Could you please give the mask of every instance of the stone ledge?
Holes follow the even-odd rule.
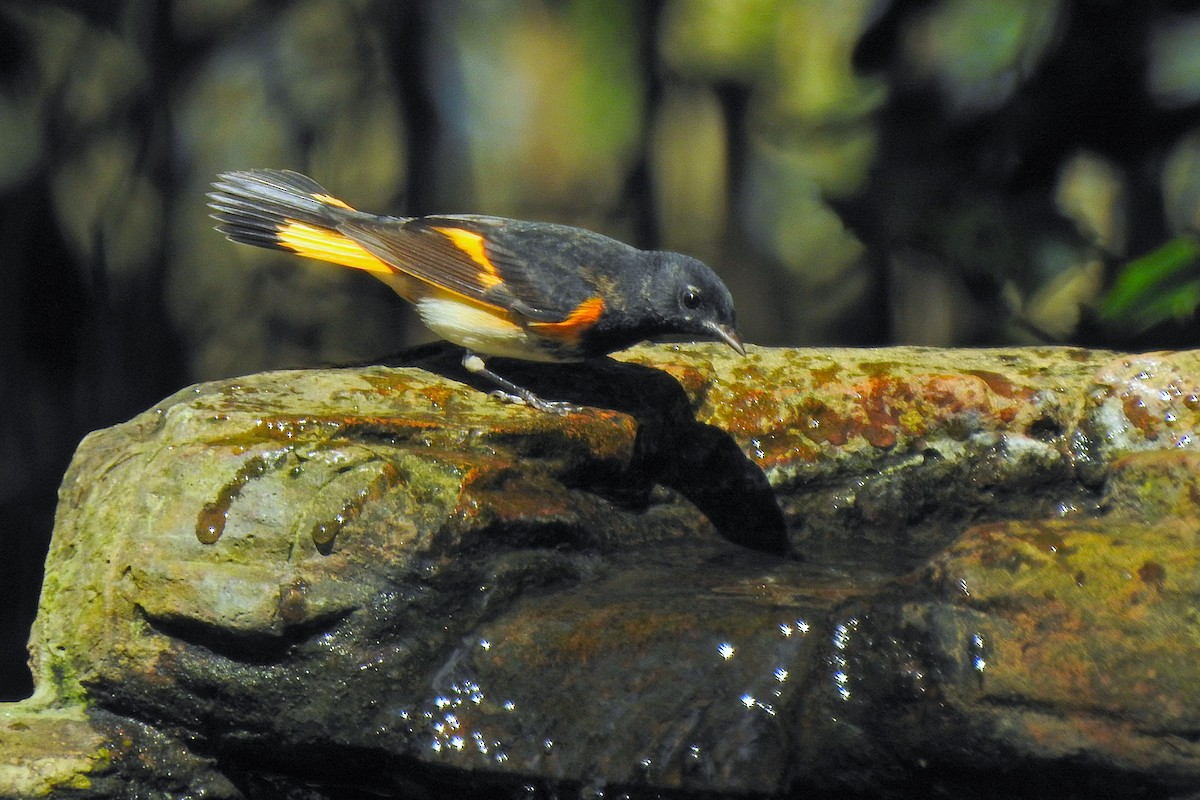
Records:
[[[408,357],[408,366],[260,374],[188,388],[127,423],[88,436],[65,477],[31,654],[40,701],[6,706],[0,796],[102,796],[118,781],[228,797],[270,795],[266,788],[356,785],[384,793],[403,787],[605,786],[630,791],[774,797],[798,791],[964,790],[1027,767],[1051,786],[1157,787],[1170,794],[1200,780],[1194,740],[1198,652],[1189,630],[1197,603],[1195,547],[1200,356],[1193,352],[1126,356],[1076,350],[764,350],[741,359],[705,345],[636,348],[613,361],[559,368],[512,364],[508,373],[543,395],[590,406],[564,418],[499,404],[458,381],[453,352],[434,347]]]

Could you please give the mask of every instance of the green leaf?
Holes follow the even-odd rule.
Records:
[[[1200,241],[1188,236],[1181,236],[1169,241],[1157,249],[1124,265],[1119,271],[1111,289],[1100,301],[1098,309],[1100,319],[1111,324],[1133,326],[1138,332],[1165,321],[1185,319],[1193,315],[1200,304]]]

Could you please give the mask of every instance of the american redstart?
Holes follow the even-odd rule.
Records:
[[[640,250],[605,236],[571,226],[474,215],[395,217],[360,212],[333,196],[312,179],[292,171],[256,170],[221,173],[208,196],[218,230],[233,241],[284,251],[369,272],[415,306],[424,324],[440,337],[466,348],[462,366],[502,387],[501,397],[550,411],[563,411],[570,406],[544,400],[487,369],[481,356],[509,357],[534,361],[579,361],[617,351],[645,339],[672,334],[719,339],[744,355],[730,292],[711,269],[697,259],[678,253]]]

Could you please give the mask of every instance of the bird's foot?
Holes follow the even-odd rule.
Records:
[[[565,415],[581,411],[583,407],[560,401],[547,401],[526,390],[526,394],[517,394],[497,389],[490,392],[489,396],[508,404],[526,405],[537,410],[558,415]]]

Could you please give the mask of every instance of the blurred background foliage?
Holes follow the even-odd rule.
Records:
[[[269,166],[306,171],[358,208],[408,214],[469,211],[580,224],[637,244],[686,251],[714,265],[735,294],[746,339],[769,345],[1070,343],[1119,348],[1194,347],[1200,280],[1200,2],[1085,0],[283,0],[0,0],[0,539],[6,547],[0,698],[27,692],[23,644],[33,613],[58,482],[77,440],[89,430],[123,420],[193,381],[271,368],[360,362],[386,355],[425,336],[409,310],[369,277],[230,244],[212,230],[203,202],[207,184],[220,170]]]

